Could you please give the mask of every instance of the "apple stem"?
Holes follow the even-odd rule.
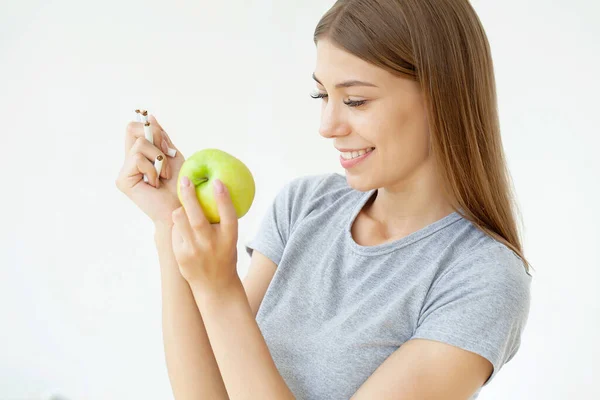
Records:
[[[201,178],[199,179],[195,179],[193,182],[195,187],[196,186],[197,186],[203,183],[208,181],[210,179],[206,178]]]

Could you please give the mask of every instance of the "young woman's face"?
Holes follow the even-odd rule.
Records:
[[[338,149],[349,149],[356,150],[376,148],[356,165],[346,167],[346,175],[349,185],[360,191],[383,187],[391,188],[395,185],[403,186],[402,182],[408,180],[429,160],[429,133],[425,107],[418,82],[396,76],[380,68],[366,62],[323,39],[317,42],[317,60],[314,77],[317,82],[317,91],[314,95],[326,95],[322,100],[322,111],[320,133],[323,137],[334,139],[334,146]],[[349,81],[360,81],[365,83],[339,85]]]

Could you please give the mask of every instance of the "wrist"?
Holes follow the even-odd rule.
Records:
[[[153,221],[154,227],[154,231],[157,232],[163,232],[167,231],[170,232],[173,226],[174,225],[172,221],[169,221],[160,220],[156,221]]]
[[[232,279],[219,285],[202,284],[201,282],[193,281],[192,282],[188,281],[188,284],[194,296],[199,303],[206,305],[216,303],[224,303],[239,297],[240,293],[245,296],[245,291],[241,279],[237,275]]]
[[[165,221],[154,221],[154,238],[157,243],[160,242],[162,243],[164,240],[168,240],[170,243],[171,237],[173,224]]]

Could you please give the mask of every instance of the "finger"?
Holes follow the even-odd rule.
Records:
[[[145,137],[138,137],[128,153],[131,155],[141,153],[153,162],[161,155],[163,159],[163,164],[161,169],[160,176],[167,179],[167,167],[164,166],[166,161],[164,153],[145,139]]]
[[[172,235],[172,239],[174,242],[175,243],[183,243],[184,241],[182,236],[176,224],[173,224],[172,231],[171,229]]]
[[[161,150],[170,157],[174,158],[177,154],[177,150],[169,146],[169,145],[166,139],[166,134],[163,130],[162,135],[163,133],[163,138],[161,142]]]
[[[169,148],[174,150],[179,151],[177,147],[174,144],[170,138],[170,137],[166,131],[162,131],[162,133],[167,142],[167,144]]]
[[[152,123],[151,124],[155,125],[161,131],[163,131],[164,130],[160,124],[157,120],[154,115],[150,114],[148,117],[148,121]]]
[[[238,220],[237,213],[231,199],[229,191],[225,185],[220,180],[216,179],[214,181],[214,190],[217,207],[220,219],[220,225],[226,235],[231,238],[236,237],[238,230]]]
[[[126,162],[127,166],[125,170],[129,178],[136,177],[141,180],[144,174],[148,177],[148,184],[157,188],[159,187],[159,179],[153,164],[141,153],[136,153],[128,158]]]
[[[182,204],[188,217],[191,228],[198,233],[204,233],[211,225],[204,214],[196,194],[196,187],[190,181],[187,176],[183,176],[179,184],[182,200]]]
[[[185,210],[182,206],[173,211],[172,216],[172,220],[181,237],[182,240],[189,243],[193,243],[195,235],[191,227]]]
[[[165,144],[166,148],[162,147],[163,145],[161,139],[161,148],[163,152],[171,157],[175,157],[175,156],[178,151],[176,147],[175,147],[167,133],[164,130],[160,124],[153,115],[149,115],[148,120],[151,124],[155,124],[159,128],[161,132],[161,137],[165,140]]]
[[[125,151],[127,155],[131,148],[137,139],[141,137],[145,138],[144,123],[132,121],[128,123],[126,130],[125,147]],[[152,135],[153,141],[157,148],[160,148],[160,144],[163,138],[162,133],[162,129],[156,124],[150,123],[150,130]]]
[[[151,124],[156,126],[160,131],[163,138],[166,139],[167,143],[171,145],[172,146],[170,139],[166,133],[163,128],[157,120],[154,115],[149,115],[148,120]]]
[[[149,160],[144,155],[137,153],[127,157],[122,167],[116,180],[116,185],[122,192],[126,193],[142,181],[144,175],[148,176],[148,182],[150,186],[159,187],[159,185],[155,168]]]

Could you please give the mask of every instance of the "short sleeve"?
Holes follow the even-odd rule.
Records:
[[[531,298],[530,294],[531,276],[526,272],[523,262],[509,248],[502,244],[496,244],[481,250],[477,250],[445,271],[433,284],[424,303],[413,338],[421,338],[439,341],[479,354],[490,361],[493,366],[493,372],[483,386],[491,382],[503,366],[515,356],[521,344],[521,337],[528,319]]]
[[[262,219],[255,235],[244,245],[248,255],[252,256],[253,250],[257,250],[273,261],[278,266],[280,262],[286,245],[295,225],[302,217],[308,208],[311,197],[319,183],[324,179],[325,175],[309,175],[295,178],[287,182],[278,192]]]

